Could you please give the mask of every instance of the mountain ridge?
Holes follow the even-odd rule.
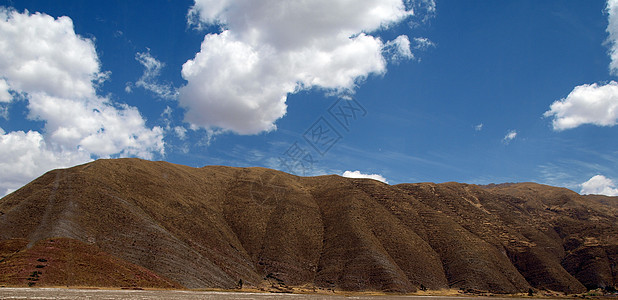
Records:
[[[189,288],[235,288],[240,280],[247,286],[277,288],[300,286],[353,291],[367,290],[411,292],[421,288],[437,289],[454,288],[506,293],[522,292],[532,288],[575,293],[598,287],[615,287],[618,268],[618,220],[615,206],[609,204],[613,198],[580,195],[570,190],[531,183],[483,186],[457,183],[423,183],[390,185],[369,179],[352,179],[333,175],[301,177],[270,169],[209,166],[200,168],[136,159],[101,160],[67,169],[53,170],[0,200],[0,241],[26,240],[28,245],[14,251],[21,252],[50,239],[66,238],[94,246],[113,257],[152,272],[168,282]],[[10,263],[9,254],[1,254],[0,270]]]

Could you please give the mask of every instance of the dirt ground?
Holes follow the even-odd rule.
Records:
[[[355,295],[323,295],[291,294],[256,293],[234,292],[190,291],[166,290],[116,290],[94,289],[75,289],[53,288],[0,288],[0,299],[107,299],[111,300],[118,299],[169,299],[173,300],[196,299],[245,299],[268,300],[272,299],[283,300],[287,299],[300,300],[337,299],[379,300],[384,299],[392,300],[403,299],[423,299],[428,300],[451,299],[488,299],[481,297],[441,296],[401,296],[391,295],[387,296]],[[508,298],[490,297],[495,300],[504,299],[514,300],[518,298]]]

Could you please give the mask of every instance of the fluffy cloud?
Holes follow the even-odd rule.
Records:
[[[142,77],[134,84],[138,87],[141,87],[153,93],[161,98],[171,100],[177,98],[178,94],[177,90],[169,83],[163,84],[158,82],[158,78],[165,64],[159,61],[150,54],[150,52],[141,52],[136,54],[136,60],[145,67]],[[127,92],[131,91],[130,85],[127,85]]]
[[[609,34],[608,41],[610,48],[610,54],[611,60],[609,68],[612,74],[618,74],[618,0],[608,0],[606,9],[608,13],[608,26],[606,30]]]
[[[369,33],[402,21],[412,15],[412,10],[406,8],[402,0],[366,0],[353,2],[328,0],[310,1],[225,1],[197,0],[189,13],[189,24],[221,25],[222,33],[206,35],[198,54],[182,66],[182,77],[189,82],[180,89],[179,100],[181,105],[187,109],[185,120],[195,127],[227,129],[242,134],[254,134],[275,129],[275,121],[285,115],[287,94],[314,87],[336,92],[352,92],[358,82],[373,74],[383,74],[386,70],[385,52],[403,58],[412,58],[408,36],[401,36],[386,43]]]
[[[372,179],[386,183],[388,183],[386,179],[382,176],[378,174],[364,174],[359,171],[345,171],[342,175],[343,177],[352,178],[367,178]]]
[[[618,82],[612,81],[605,85],[593,84],[586,84],[575,87],[571,93],[565,98],[551,104],[550,110],[544,113],[544,116],[553,118],[552,123],[554,130],[559,131],[575,128],[584,124],[592,124],[600,126],[613,126],[617,124],[618,116]]]
[[[545,112],[543,116],[553,118],[552,125],[554,130],[559,131],[570,129],[586,124],[593,124],[599,126],[613,126],[617,124],[618,120],[618,82],[612,81],[606,84],[586,84],[575,87],[567,97],[552,103],[549,111]],[[606,30],[609,36],[607,41],[610,47],[609,53],[611,60],[609,67],[611,73],[615,75],[618,74],[618,0],[608,0],[606,9],[608,13],[608,26]]]
[[[163,154],[162,128],[157,127],[149,129],[145,126],[145,122],[136,108],[120,104],[113,106],[104,99],[95,97],[91,100],[58,98],[42,93],[31,93],[29,97],[30,118],[45,121],[46,138],[54,144],[59,146],[63,149],[83,149],[99,157],[107,157],[117,154],[121,156],[137,156],[150,159],[153,151]]]
[[[610,196],[618,196],[618,189],[613,181],[609,179],[602,175],[595,175],[587,181],[581,184],[581,189],[580,194],[598,194]]]
[[[109,99],[96,95],[96,84],[107,78],[109,74],[101,71],[93,41],[79,36],[74,32],[72,20],[67,17],[54,18],[42,13],[17,12],[13,10],[0,7],[0,78],[8,87],[0,86],[0,98],[4,91],[12,90],[24,96],[28,102],[28,118],[45,122],[44,134],[35,131],[23,132],[0,132],[3,153],[0,157],[0,173],[13,179],[0,179],[0,193],[15,189],[47,170],[89,161],[91,157],[126,156],[152,157],[154,153],[164,154],[162,129],[158,127],[148,128],[136,108],[121,104],[113,103]]]
[[[515,139],[518,134],[519,133],[515,130],[509,130],[505,136],[504,135],[503,142],[508,144],[508,143],[514,139]]]
[[[72,20],[67,17],[54,18],[44,14],[17,13],[16,11],[0,7],[0,72],[0,76],[5,77],[12,89],[21,91],[34,92],[43,92],[51,96],[69,98],[88,98],[94,96],[95,90],[92,81],[105,76],[99,69],[99,63],[94,45],[91,40],[85,39],[74,33]]]

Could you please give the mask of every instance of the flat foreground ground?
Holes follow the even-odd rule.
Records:
[[[268,300],[274,299],[281,300],[306,300],[329,299],[344,299],[377,300],[386,299],[393,300],[404,299],[408,300],[413,299],[419,300],[458,299],[489,299],[480,297],[424,296],[356,296],[332,295],[282,294],[262,293],[222,292],[200,291],[176,291],[154,290],[105,290],[83,289],[45,288],[0,288],[0,299],[107,299],[111,300],[118,299],[169,299],[173,300],[196,299],[245,299]],[[491,299],[505,299],[514,300],[518,298],[507,298],[491,297]]]

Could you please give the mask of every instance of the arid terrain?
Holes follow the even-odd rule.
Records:
[[[336,176],[300,177],[269,169],[214,166],[199,168],[135,159],[116,159],[97,161],[67,169],[51,171],[0,200],[0,286],[70,286],[234,289],[240,286],[273,291],[289,291],[294,287],[310,291],[374,291],[407,293],[419,290],[459,289],[476,292],[513,293],[544,290],[578,294],[592,288],[616,288],[618,271],[618,216],[615,197],[582,196],[570,190],[532,183],[503,184],[484,186],[456,183],[423,183],[390,185],[368,179],[353,179]]]
[[[463,296],[436,296],[384,295],[342,294],[336,295],[332,294],[328,295],[324,294],[296,294],[274,293],[230,292],[204,291],[155,290],[134,290],[82,289],[46,288],[0,288],[0,298],[5,299],[28,299],[47,300],[70,299],[74,300],[85,299],[103,299],[112,300],[117,299],[182,300],[205,299],[215,299],[224,300],[228,299],[247,300],[283,300],[287,299],[302,300],[340,299],[371,300],[417,300],[422,299],[449,300],[458,299],[462,300],[481,299],[488,299],[485,297]],[[511,297],[507,298],[493,297],[490,299],[503,300],[512,300],[525,299]]]

